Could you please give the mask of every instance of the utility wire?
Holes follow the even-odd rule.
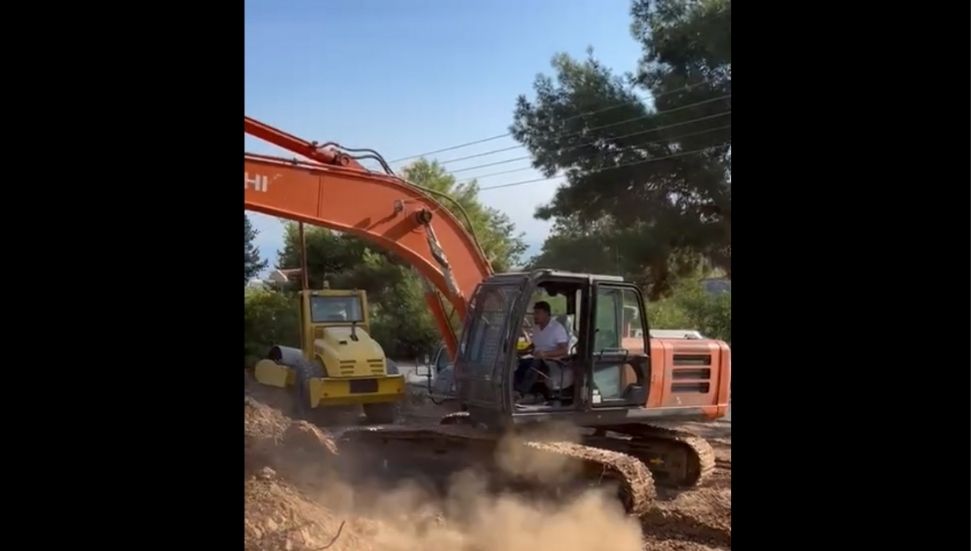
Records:
[[[660,157],[655,157],[639,161],[612,166],[585,172],[584,175],[588,175],[630,166],[638,165],[661,160],[684,156],[706,152],[709,148],[725,145],[730,142],[725,142],[721,144],[714,144],[710,146],[690,151],[677,153]],[[561,174],[550,177],[525,180],[504,184],[479,188],[479,191],[511,187],[532,183],[551,180],[565,176]]]
[[[619,139],[650,132],[672,128],[685,125],[704,120],[720,117],[731,113],[730,108],[729,110],[709,116],[701,117],[668,125],[664,125],[619,136],[606,138],[607,139]],[[505,151],[525,148],[526,146],[522,144],[479,154],[440,162],[438,164],[444,164],[468,159]],[[584,130],[587,131],[598,130],[652,116],[653,115],[644,115],[636,118]],[[594,144],[605,137],[591,142],[568,147],[562,149],[567,150]],[[463,168],[452,171],[453,173],[472,169],[485,166],[493,166],[490,164]],[[566,135],[562,136],[554,136],[554,138],[567,137],[571,137],[571,135]]]
[[[599,139],[594,141],[567,147],[561,150],[567,151],[591,145],[595,145],[602,139],[608,139],[615,140],[656,131],[668,129],[686,125],[705,120],[709,120],[730,114],[731,110],[712,115],[672,124],[639,131],[619,136]],[[450,173],[453,174],[470,170],[503,164],[531,158],[531,156],[523,156],[505,160],[452,170]],[[510,149],[525,148],[522,144]],[[678,138],[671,138],[672,140]]]
[[[668,141],[676,141],[684,138],[696,136],[731,128],[731,125],[725,125],[720,127],[708,129],[703,131],[695,132],[675,137],[645,142],[637,144],[631,144],[615,151],[618,152],[630,151],[630,148],[637,148],[652,144],[660,143]],[[523,171],[535,168],[532,166],[525,167],[479,175],[478,175],[458,184],[467,184],[473,181],[489,177]],[[527,159],[531,159],[530,155],[504,161],[502,163]],[[587,146],[592,144],[583,144]],[[492,163],[496,165],[501,163]]]
[[[435,150],[407,156],[396,159],[390,161],[390,163],[397,163],[403,161],[463,148],[510,136],[511,132],[505,133]],[[628,100],[603,108],[591,111],[580,113],[564,119],[564,122],[594,114],[603,112],[630,104]],[[652,100],[661,97],[693,88],[705,84],[710,84],[706,81],[696,82],[676,89],[656,94],[652,94]]]
[[[730,98],[731,94],[712,98],[662,111],[658,111],[641,115],[620,121],[583,129],[569,133],[564,134],[554,135],[552,139],[562,139],[569,138],[593,131],[600,130],[660,115],[678,111],[705,104]],[[449,160],[438,163],[443,164],[483,156],[494,153],[499,151],[496,150]],[[526,147],[523,145],[518,145],[502,149],[507,150]]]

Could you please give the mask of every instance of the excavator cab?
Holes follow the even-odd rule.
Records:
[[[617,277],[538,270],[533,272],[495,275],[480,284],[472,298],[455,365],[455,380],[458,397],[473,418],[488,425],[499,425],[561,418],[586,425],[611,423],[628,417],[628,410],[644,406],[650,388],[649,336],[641,293],[636,286]],[[570,338],[569,356],[556,361],[545,361],[541,367],[535,391],[544,398],[539,403],[517,404],[513,390],[515,373],[520,364],[524,326],[537,299],[551,303],[552,320],[564,326]]]

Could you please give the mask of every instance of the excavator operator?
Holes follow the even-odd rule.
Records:
[[[521,358],[514,375],[514,381],[515,399],[517,404],[534,404],[544,400],[543,396],[532,395],[531,393],[541,375],[549,376],[549,367],[545,364],[545,360],[559,360],[569,355],[569,337],[565,328],[551,317],[551,308],[548,302],[541,301],[534,304],[533,311],[533,318],[536,325],[530,345],[518,353],[522,356],[530,356]]]

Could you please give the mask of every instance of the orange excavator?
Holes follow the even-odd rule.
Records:
[[[357,455],[378,466],[404,454],[419,468],[435,471],[442,460],[496,471],[494,457],[503,436],[513,434],[524,450],[570,460],[589,481],[616,481],[620,499],[633,515],[650,510],[657,485],[685,488],[699,485],[715,468],[711,445],[694,434],[658,425],[667,421],[711,420],[726,416],[729,400],[731,358],[727,343],[701,338],[652,338],[641,289],[617,276],[570,273],[547,269],[495,274],[461,206],[447,195],[398,178],[377,151],[303,140],[245,116],[244,132],[296,154],[302,159],[244,153],[245,209],[349,233],[397,256],[415,268],[426,282],[425,300],[437,323],[454,367],[454,411],[433,425],[383,425],[350,429],[341,434],[340,445],[367,451]],[[519,363],[524,323],[537,296],[557,297],[565,310],[557,318],[570,336],[569,355],[550,363],[553,367],[539,379],[545,390],[543,403],[519,403],[514,394],[514,374]],[[580,435],[568,441],[551,441],[538,435],[555,422],[568,422]],[[366,158],[379,162],[384,173],[367,170],[360,162]],[[460,318],[463,329],[456,335],[450,316]]]

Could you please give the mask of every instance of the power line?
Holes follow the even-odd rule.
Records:
[[[615,140],[656,131],[668,129],[686,125],[705,120],[709,120],[731,114],[731,109],[717,114],[716,114],[662,126],[609,138]],[[452,174],[465,171],[508,163],[531,158],[531,156],[520,157],[457,169],[450,172]],[[599,140],[564,148],[563,151],[567,151],[596,144]],[[523,145],[513,147],[513,149],[526,147]]]
[[[716,144],[703,148],[690,151],[677,153],[660,157],[655,157],[639,161],[593,170],[585,173],[585,175],[593,174],[625,167],[633,166],[661,160],[705,152],[712,147],[729,143],[725,142],[721,144]],[[561,174],[556,176],[526,180],[505,184],[480,188],[479,191],[511,187],[532,183],[551,180],[565,176]]]
[[[705,81],[701,81],[696,83],[683,86],[679,88],[652,95],[650,99],[653,101],[660,97],[687,90],[704,84],[709,84]],[[622,102],[615,105],[579,114],[564,119],[564,122],[578,118],[611,110],[612,109],[626,105],[629,105],[629,102]]]
[[[647,145],[669,141],[676,141],[685,138],[700,135],[731,128],[731,124],[719,127],[691,133],[675,137],[645,142],[637,144],[633,144],[621,148],[615,152],[629,151],[629,148],[641,147]],[[497,172],[476,176],[466,181],[459,184],[467,184],[475,180],[532,169],[532,166],[525,167]],[[516,160],[530,159],[530,156],[526,156],[508,160],[502,162],[510,162]]]
[[[563,139],[572,137],[596,130],[600,130],[655,116],[682,110],[701,105],[730,98],[732,94],[728,94],[723,96],[712,98],[662,111],[658,111],[641,115],[628,119],[595,127],[587,128],[567,134],[554,135],[552,139]],[[509,147],[499,150],[495,150],[469,156],[443,161],[439,163],[443,165],[449,163],[488,155],[493,153],[526,147],[523,145],[518,145]],[[687,124],[694,121],[688,121],[683,124]],[[695,120],[705,120],[703,118]],[[656,127],[654,130],[661,129]]]
[[[397,163],[403,161],[443,152],[454,150],[498,139],[509,136],[511,133],[507,133],[469,142],[468,142],[454,146],[410,156],[399,158],[388,162],[390,163]]]
[[[389,163],[397,163],[403,161],[454,150],[510,136],[511,132],[506,133],[468,142],[427,152],[411,155],[389,161]],[[596,110],[580,113],[564,119],[564,122],[586,116],[603,112],[630,104],[628,100],[617,104]],[[656,94],[652,94],[652,99],[656,99],[663,96],[690,89],[708,83],[705,81],[701,81],[693,84],[689,84],[680,88]]]
[[[496,153],[518,149],[525,147],[522,145],[515,145],[504,148],[492,150],[485,152],[452,159],[447,160],[438,162],[441,165],[490,155]]]

